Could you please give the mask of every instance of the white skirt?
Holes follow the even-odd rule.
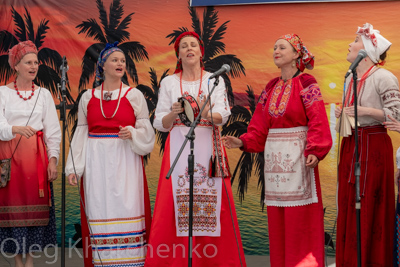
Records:
[[[146,253],[146,241],[144,237],[146,231],[145,224],[145,215],[143,185],[143,167],[141,157],[132,151],[128,142],[118,138],[118,134],[89,134],[86,157],[86,167],[84,177],[85,209],[89,225],[89,230],[91,238],[94,266],[106,265],[121,266],[143,266]]]

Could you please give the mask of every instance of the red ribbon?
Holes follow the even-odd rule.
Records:
[[[50,206],[51,204],[51,198],[50,183],[47,182],[48,180],[46,167],[48,166],[48,161],[47,157],[46,148],[43,139],[43,131],[39,131],[35,134],[37,134],[37,157],[36,155],[37,163],[37,169],[39,188],[39,197],[44,197],[44,188],[46,183],[48,187],[49,203]],[[44,158],[44,163],[43,161]]]

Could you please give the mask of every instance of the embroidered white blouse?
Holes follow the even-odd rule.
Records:
[[[9,141],[17,136],[12,134],[12,126],[25,126],[37,101],[36,106],[30,119],[28,125],[37,130],[41,130],[44,134],[44,138],[47,148],[48,158],[55,157],[58,161],[60,150],[61,135],[60,124],[52,95],[49,90],[41,87],[35,90],[32,98],[26,101],[19,97],[14,89],[11,89],[6,86],[0,86],[0,140],[5,141]],[[19,91],[24,98],[30,96],[32,91]]]
[[[163,127],[162,120],[163,117],[171,112],[172,104],[178,100],[178,98],[182,96],[180,88],[180,78],[179,74],[175,74],[162,79],[160,87],[158,101],[155,113],[155,117],[153,125],[157,130],[164,132],[168,132],[172,127],[168,129]],[[231,113],[225,88],[225,84],[222,78],[219,76],[219,82],[211,96],[211,104],[215,104],[211,111],[214,113],[219,113],[222,117],[222,122],[219,126],[226,123]],[[183,93],[187,92],[196,99],[199,94],[200,85],[200,81],[186,81],[182,80],[182,89]],[[207,96],[211,90],[215,79],[208,80],[212,73],[206,72],[202,79],[201,90],[204,96]]]
[[[388,114],[400,121],[400,96],[398,79],[390,72],[385,69],[375,67],[375,68],[371,70],[371,74],[365,79],[365,85],[358,95],[358,105],[360,106],[373,108],[383,110],[385,118],[385,121],[390,121]],[[358,118],[361,127],[367,126],[381,125],[381,122],[369,116],[362,116]],[[349,83],[351,79],[351,75],[346,82],[347,93]],[[351,98],[353,94],[351,90]]]

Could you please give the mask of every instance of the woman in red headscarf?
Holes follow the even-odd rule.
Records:
[[[12,83],[0,87],[0,160],[11,158],[11,178],[7,184],[1,182],[0,189],[0,253],[10,253],[14,255],[15,266],[19,267],[23,266],[28,267],[33,266],[33,253],[41,251],[50,246],[56,246],[56,236],[55,213],[51,182],[57,178],[57,163],[60,149],[61,133],[59,122],[53,99],[49,90],[35,85],[33,81],[36,77],[38,70],[37,48],[33,42],[25,41],[17,44],[9,50],[9,64],[16,73],[16,78]],[[22,262],[22,254],[26,254],[26,263]]]
[[[393,266],[392,257],[395,215],[395,200],[393,150],[391,139],[383,125],[393,119],[400,120],[400,96],[398,79],[390,72],[380,67],[384,62],[391,43],[385,38],[371,24],[367,23],[357,29],[355,40],[349,44],[347,60],[352,63],[363,48],[368,55],[359,64],[356,70],[359,80],[357,86],[358,96],[357,111],[359,127],[360,184],[361,258],[361,266]],[[355,140],[353,131],[350,136],[344,137],[341,145],[338,178],[338,190],[337,201],[338,205],[336,255],[336,267],[357,266],[357,231],[355,201],[356,191],[354,170],[355,158]],[[346,90],[344,96],[344,108],[337,107],[334,114],[339,118],[343,113],[354,118],[353,78],[351,74],[346,81]],[[396,248],[395,255],[395,262],[400,253]],[[389,128],[393,125],[388,123]]]
[[[189,152],[189,143],[185,148],[170,178],[165,178],[190,128],[183,123],[178,115],[183,111],[182,105],[177,98],[191,96],[198,101],[200,108],[204,103],[209,89],[208,82],[213,85],[215,78],[209,80],[211,73],[204,70],[202,60],[204,53],[203,43],[198,35],[193,32],[185,32],[178,37],[175,43],[175,49],[178,60],[177,68],[174,75],[168,76],[162,80],[153,126],[160,131],[170,132],[165,147],[152,223],[152,229],[145,266],[188,266],[188,221],[189,177],[187,167],[187,160]],[[219,126],[225,124],[230,114],[230,109],[223,79],[218,76],[219,84],[211,96],[211,108],[207,105],[195,130],[194,151],[195,158],[193,228],[193,266],[197,267],[210,266],[246,266],[232,193],[225,151],[220,140]],[[216,165],[216,173],[209,176],[210,158],[215,158],[216,154],[220,156],[222,163]]]
[[[280,37],[275,43],[273,56],[275,65],[281,70],[281,76],[270,81],[261,95],[255,112],[248,127],[247,133],[238,138],[228,136],[223,138],[226,148],[240,148],[245,151],[255,153],[264,152],[265,202],[267,206],[268,218],[271,266],[324,266],[324,241],[323,210],[319,175],[317,166],[330,150],[332,143],[331,134],[324,104],[318,84],[313,76],[303,73],[305,68],[313,69],[314,57],[306,48],[299,37],[295,34],[289,34]]]

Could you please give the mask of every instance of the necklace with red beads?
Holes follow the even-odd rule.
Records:
[[[14,82],[14,87],[16,91],[18,96],[24,100],[26,101],[30,99],[31,99],[34,94],[35,88],[33,80],[32,82],[32,92],[30,96],[28,97],[23,97],[20,93],[18,87],[17,89],[16,79]]]

